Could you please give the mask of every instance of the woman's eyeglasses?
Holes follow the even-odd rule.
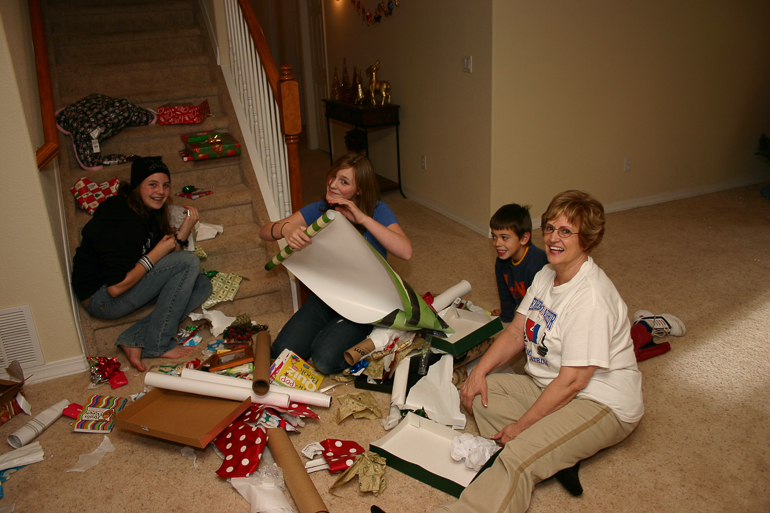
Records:
[[[543,231],[545,235],[550,235],[556,232],[560,238],[567,238],[577,233],[570,230],[566,228],[561,228],[557,229],[551,225],[546,225]]]

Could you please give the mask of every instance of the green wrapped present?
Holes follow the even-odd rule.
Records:
[[[241,155],[241,144],[228,133],[214,130],[187,134],[182,135],[181,138],[185,145],[185,148],[195,161]]]

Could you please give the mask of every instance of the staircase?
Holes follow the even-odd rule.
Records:
[[[288,277],[284,269],[264,271],[264,263],[278,251],[277,243],[266,244],[258,238],[259,227],[269,220],[246,148],[242,146],[242,156],[196,162],[183,162],[178,153],[183,147],[180,134],[215,129],[229,132],[238,140],[243,140],[224,80],[219,69],[197,0],[46,0],[43,4],[55,109],[67,106],[92,93],[125,99],[136,105],[154,110],[169,102],[190,102],[196,105],[207,98],[213,115],[199,125],[157,125],[129,128],[100,143],[102,154],[161,155],[171,172],[172,193],[187,185],[214,190],[213,194],[194,201],[203,222],[224,226],[224,233],[200,244],[209,257],[201,262],[203,269],[235,273],[245,278],[234,301],[220,303],[214,308],[231,317],[246,313],[255,321],[269,325],[274,334],[293,312]],[[71,253],[79,246],[81,230],[92,216],[77,207],[69,188],[82,176],[99,184],[116,176],[123,182],[130,180],[130,164],[104,167],[100,172],[84,171],[76,161],[70,137],[59,133],[61,181]],[[114,345],[117,335],[151,310],[149,306],[121,319],[112,321],[93,318],[80,306],[80,316],[88,354],[94,356],[113,356],[119,351]],[[175,204],[181,205],[191,200],[175,197]]]

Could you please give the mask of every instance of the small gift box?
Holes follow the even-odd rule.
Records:
[[[119,186],[119,181],[117,177],[103,183],[97,184],[84,177],[79,180],[71,189],[71,191],[81,208],[92,215],[101,202],[110,197],[116,194]]]
[[[158,108],[158,114],[159,124],[191,124],[203,122],[210,114],[210,109],[208,100],[204,100],[201,104],[195,106],[190,103],[177,104],[169,103]]]
[[[182,135],[181,138],[185,144],[185,148],[195,161],[241,155],[241,144],[232,137],[229,133],[214,131],[207,131]]]

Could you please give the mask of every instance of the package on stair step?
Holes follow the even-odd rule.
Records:
[[[198,105],[192,105],[192,103],[169,103],[158,108],[158,114],[159,124],[189,124],[202,123],[210,114],[209,100],[205,100]]]
[[[241,155],[241,144],[232,137],[229,133],[214,130],[187,134],[182,135],[181,138],[185,145],[185,148],[195,161]]]

